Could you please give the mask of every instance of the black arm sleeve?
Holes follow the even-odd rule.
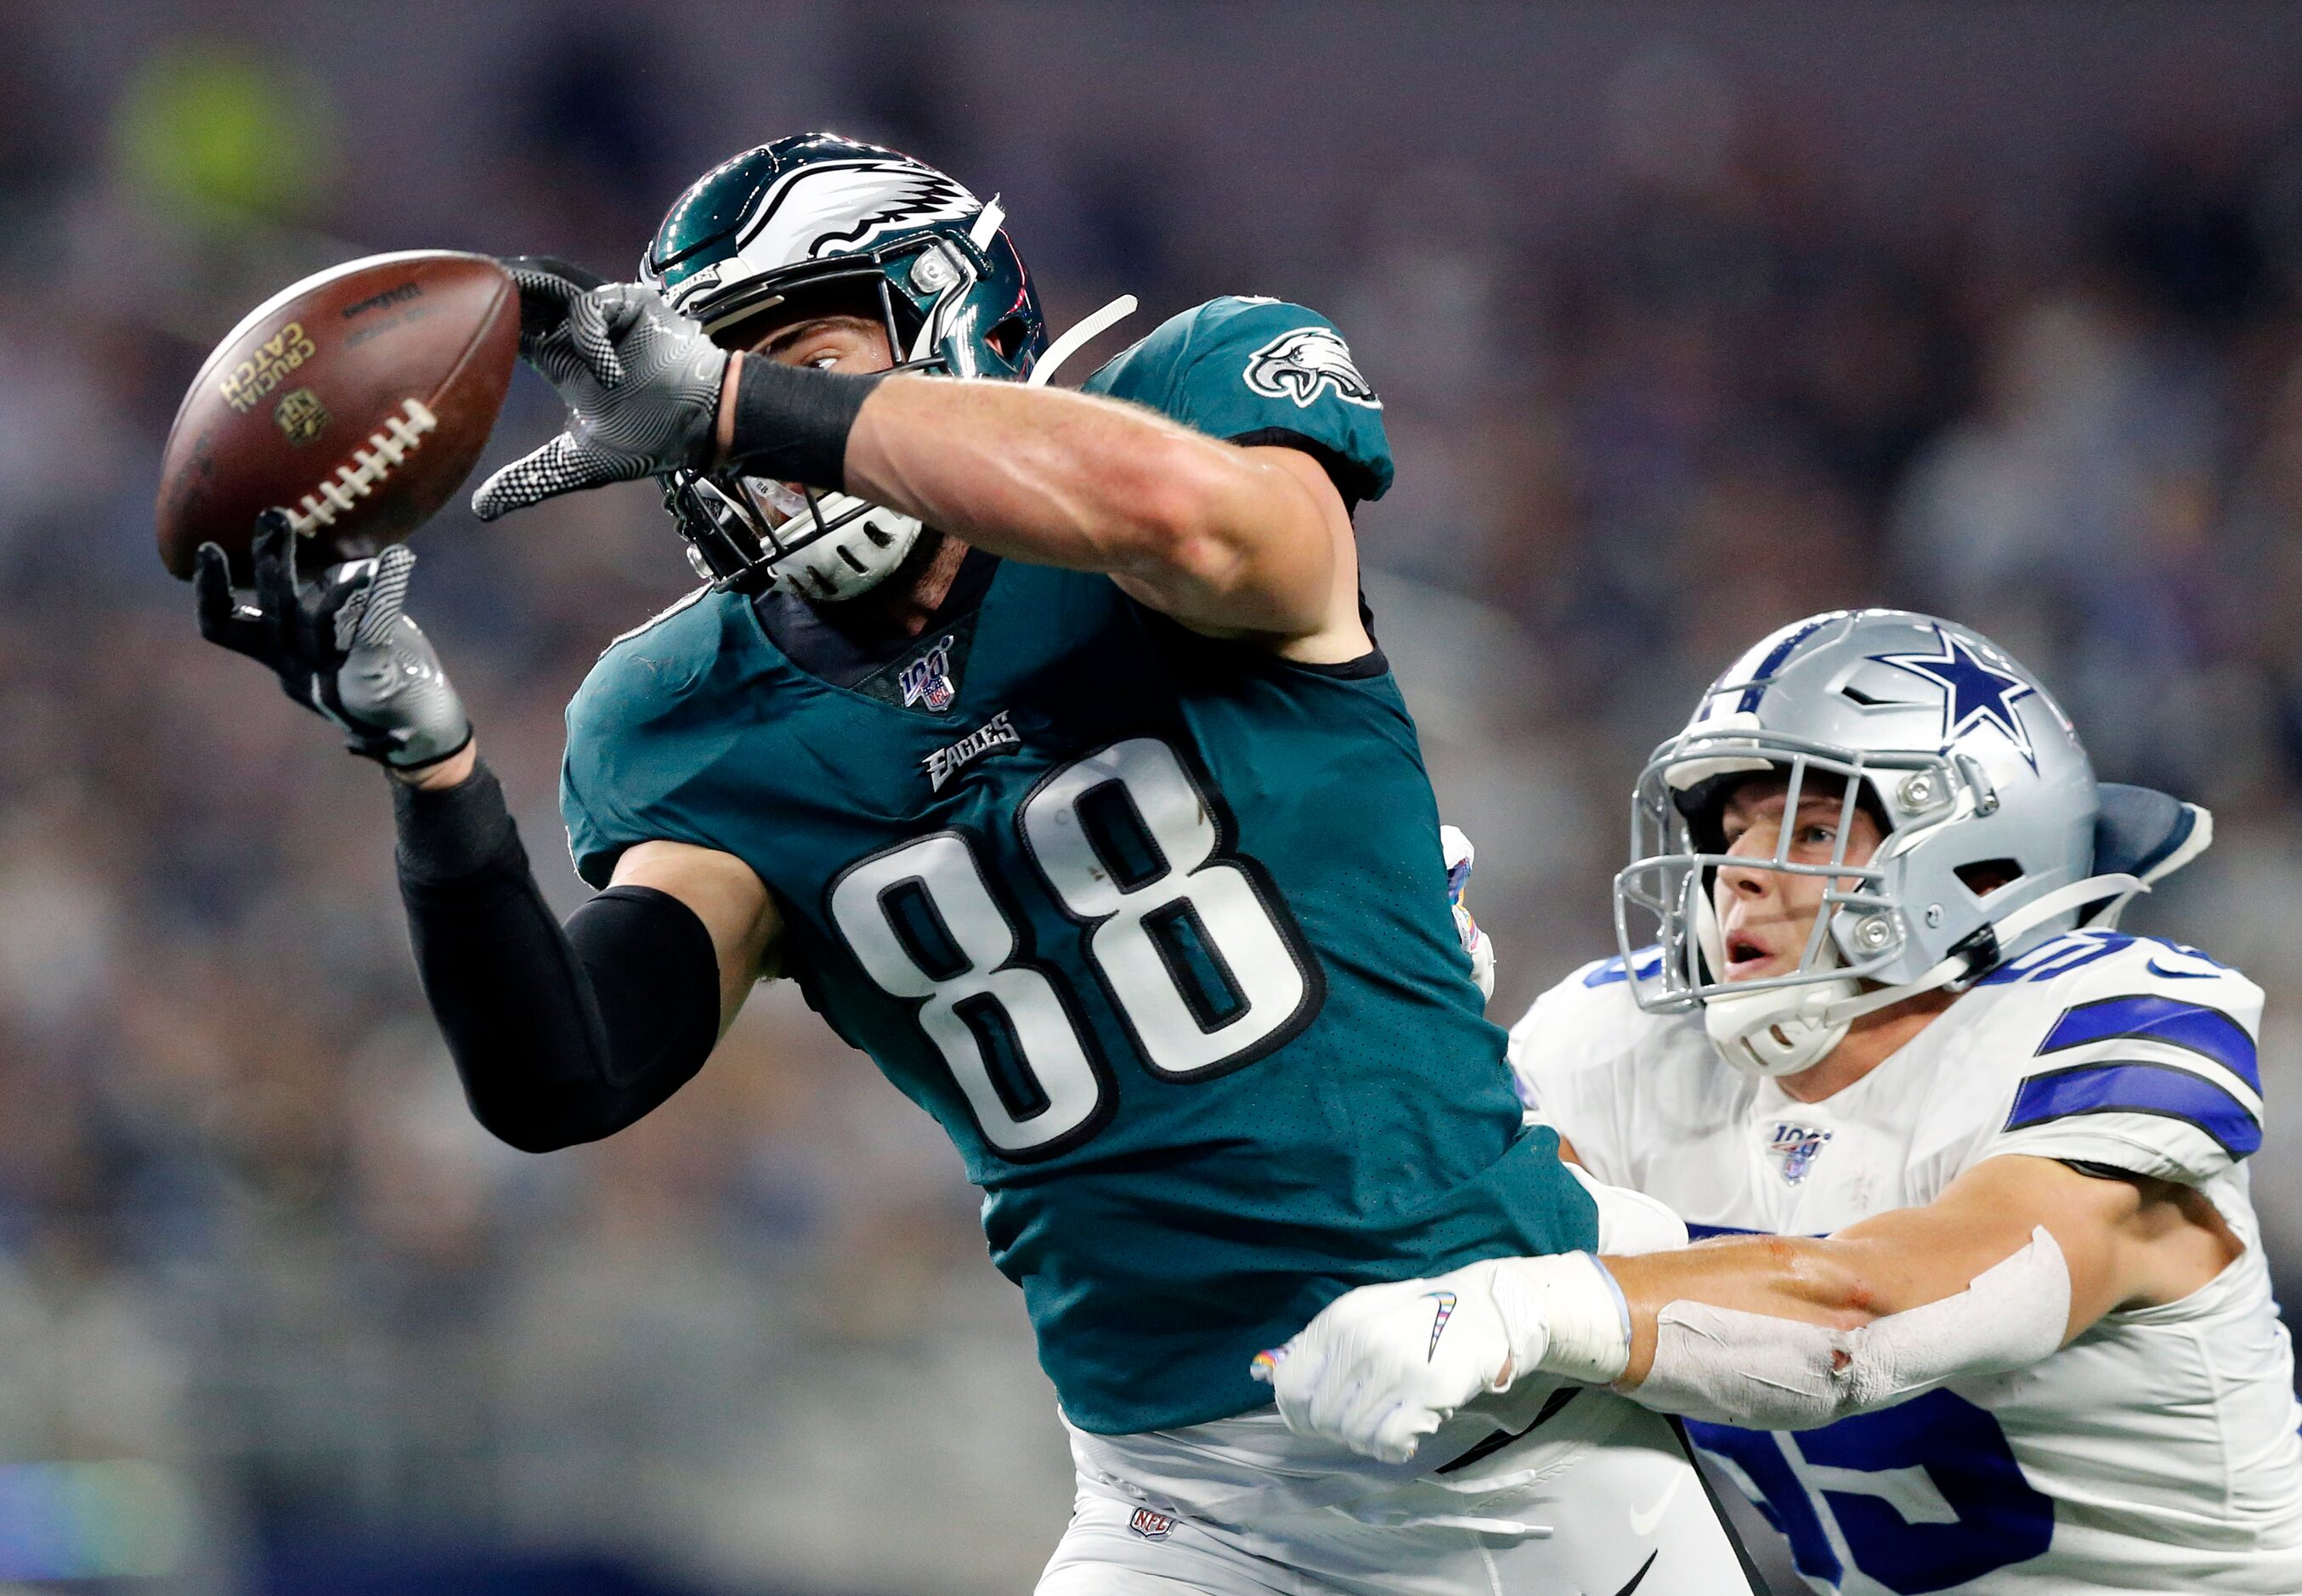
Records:
[[[854,374],[787,366],[764,357],[746,357],[738,366],[731,440],[723,466],[741,466],[752,475],[797,483],[825,490],[844,490],[844,458],[848,437],[861,405],[887,373]]]
[[[700,1070],[718,1038],[719,987],[716,952],[702,921],[675,896],[646,887],[609,887],[579,908],[562,928],[542,899],[497,780],[483,764],[455,787],[427,792],[394,781],[399,881],[422,984],[481,1124],[502,1140],[528,1152],[543,1152],[609,1135],[650,1113]]]

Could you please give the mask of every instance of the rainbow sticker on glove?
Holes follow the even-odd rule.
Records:
[[[1435,1357],[1436,1346],[1458,1303],[1457,1294],[1450,1290],[1442,1290],[1425,1294],[1438,1305],[1426,1353],[1426,1363]]]

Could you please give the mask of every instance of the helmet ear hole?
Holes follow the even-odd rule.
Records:
[[[995,325],[987,335],[986,341],[1003,360],[1012,365],[1021,355],[1028,332],[1028,324],[1021,315],[1011,315]]]
[[[1954,875],[1977,898],[1985,897],[2019,879],[2024,873],[2018,861],[2009,858],[1999,858],[1969,863],[1956,868]]]

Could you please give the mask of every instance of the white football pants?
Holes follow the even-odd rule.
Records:
[[[1423,1447],[1424,1461],[1392,1467],[1292,1435],[1272,1409],[1176,1431],[1113,1437],[1071,1432],[1079,1483],[1073,1517],[1037,1589],[1037,1596],[1750,1596],[1756,1587],[1671,1422],[1603,1389],[1550,1387],[1490,1399],[1484,1413],[1460,1415]]]

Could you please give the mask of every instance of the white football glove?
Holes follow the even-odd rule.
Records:
[[[1465,902],[1475,859],[1475,848],[1463,830],[1450,825],[1441,825],[1441,839],[1449,901],[1458,937],[1471,962],[1473,979],[1484,997],[1491,1001],[1495,978],[1495,957],[1492,941],[1476,924]]]
[[[1618,1289],[1594,1256],[1576,1253],[1553,1256],[1488,1260],[1431,1279],[1361,1287],[1335,1300],[1286,1345],[1255,1358],[1250,1373],[1270,1384],[1283,1421],[1298,1435],[1329,1441],[1385,1462],[1403,1463],[1456,1411],[1482,1394],[1504,1390],[1520,1375],[1533,1369],[1597,1383],[1614,1379],[1627,1363],[1630,1329]]]

